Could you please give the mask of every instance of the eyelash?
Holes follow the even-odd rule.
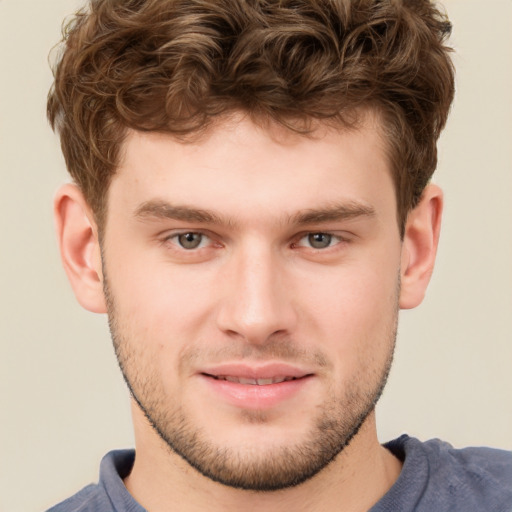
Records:
[[[302,234],[297,238],[297,242],[291,244],[291,248],[303,247],[317,251],[326,251],[341,243],[348,242],[347,238],[329,232],[317,231]],[[211,236],[199,231],[182,231],[168,236],[162,241],[165,243],[169,242],[183,250],[187,252],[193,252],[205,248],[208,240],[213,241]],[[187,248],[179,241],[180,237],[186,236],[188,235],[199,235],[201,238],[197,246]],[[312,237],[320,237],[328,237],[328,245],[325,247],[312,247]],[[310,245],[301,244],[301,241],[307,239]],[[331,244],[332,240],[336,243]]]
[[[175,233],[164,238],[164,242],[169,242],[177,246],[182,250],[191,252],[197,250],[204,248],[204,244],[207,240],[211,240],[211,237],[210,237],[204,233],[197,231],[185,231],[183,232]],[[201,239],[197,247],[187,248],[182,245],[179,241],[180,237],[186,236],[189,235],[200,235]]]
[[[340,243],[346,242],[347,240],[340,236],[332,233],[319,231],[317,232],[310,232],[301,236],[297,243],[292,244],[292,246],[297,247],[306,247],[310,249],[321,251],[325,251],[334,247]],[[313,243],[312,238],[315,237],[328,237],[328,245],[325,247],[313,247],[312,244]],[[308,239],[309,245],[307,246],[301,245],[301,240]],[[332,241],[337,242],[331,245],[331,240]]]

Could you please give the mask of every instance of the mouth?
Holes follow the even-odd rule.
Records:
[[[294,403],[310,389],[310,385],[314,380],[315,374],[287,364],[244,365],[240,364],[227,364],[201,370],[198,375],[212,393],[211,397],[214,401],[218,399],[240,409],[267,409],[283,405],[290,402]]]
[[[269,378],[250,378],[228,375],[212,375],[204,373],[205,377],[210,377],[217,380],[222,380],[234,383],[237,383],[245,385],[266,386],[266,385],[277,384],[299,379],[297,377],[287,376],[277,376]]]

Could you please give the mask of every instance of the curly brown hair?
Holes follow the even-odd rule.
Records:
[[[437,164],[437,139],[445,124],[454,93],[454,70],[445,41],[452,27],[443,13],[430,0],[90,0],[88,6],[77,13],[64,29],[61,55],[54,69],[55,81],[48,98],[48,117],[53,129],[58,130],[68,170],[81,188],[101,228],[106,214],[106,192],[117,165],[127,129],[167,132],[186,141],[189,136],[204,132],[216,117],[239,109],[264,122],[276,122],[301,133],[309,133],[317,119],[341,126],[352,126],[359,111],[371,108],[379,114],[395,181],[399,225],[403,229],[408,211],[416,205]]]

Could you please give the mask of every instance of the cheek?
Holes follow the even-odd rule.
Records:
[[[166,355],[166,360],[173,357],[169,352],[176,352],[191,338],[198,338],[211,320],[211,310],[216,300],[209,297],[214,289],[206,280],[207,276],[196,269],[169,265],[165,262],[146,261],[140,256],[131,256],[124,253],[122,266],[108,266],[108,279],[116,304],[116,312],[123,331],[132,344],[143,344],[146,350]]]
[[[308,295],[309,309],[305,308],[302,316],[304,330],[310,330],[309,336],[322,344],[337,367],[345,368],[347,372],[359,366],[362,357],[370,360],[387,358],[393,343],[397,311],[399,265],[391,265],[387,267],[351,267],[339,272],[322,286],[306,286],[303,291]]]

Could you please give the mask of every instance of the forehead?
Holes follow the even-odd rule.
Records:
[[[205,135],[186,143],[166,134],[130,131],[125,141],[122,161],[110,187],[108,204],[136,211],[144,201],[161,201],[219,211],[239,216],[252,214],[293,215],[296,211],[345,201],[365,203],[378,208],[381,202],[395,202],[392,180],[378,118],[368,113],[357,127],[336,129],[319,122],[312,133],[306,136],[274,124],[260,125],[243,116],[218,121]]]

